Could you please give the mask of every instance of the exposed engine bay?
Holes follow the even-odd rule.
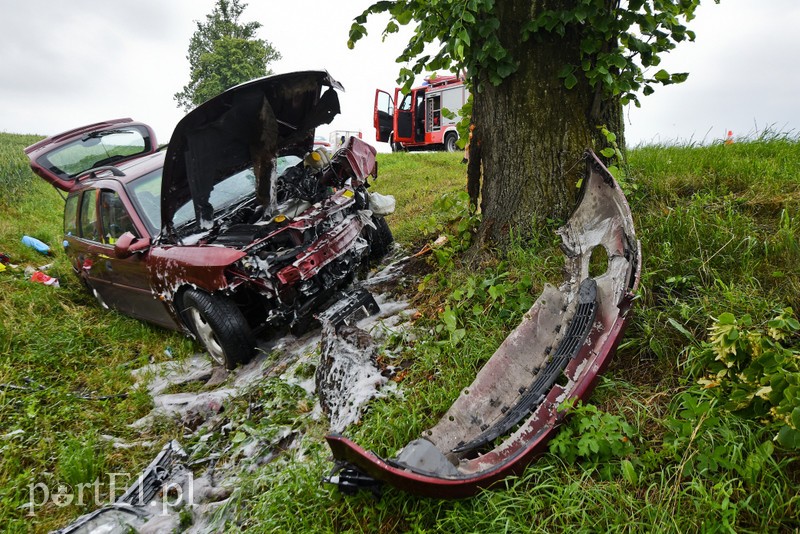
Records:
[[[232,179],[240,181],[248,194],[215,210],[211,228],[197,232],[197,226],[189,223],[174,229],[174,235],[183,249],[220,246],[241,251],[241,258],[229,266],[225,273],[225,290],[245,309],[252,329],[286,323],[301,331],[310,324],[314,316],[334,294],[336,290],[351,282],[362,264],[385,253],[392,240],[391,234],[381,214],[389,214],[381,205],[375,210],[368,190],[370,177],[377,178],[377,167],[374,148],[357,138],[351,139],[332,156],[322,149],[309,152],[303,159],[291,156],[282,159],[283,167],[275,182],[276,206],[272,209],[260,202],[252,190],[253,172],[248,168],[228,180],[219,182],[209,196],[213,202],[217,189],[240,187]],[[164,267],[174,269],[174,262],[169,262]],[[166,278],[176,278],[173,270]],[[165,286],[167,294],[173,286]]]

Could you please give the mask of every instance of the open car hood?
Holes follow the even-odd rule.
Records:
[[[566,415],[565,400],[587,399],[622,338],[639,281],[641,266],[641,249],[635,234],[631,212],[619,185],[593,153],[586,152],[587,174],[583,181],[579,203],[567,223],[559,229],[566,260],[567,280],[557,289],[549,284],[519,324],[436,424],[404,447],[393,459],[384,459],[337,433],[326,436],[337,465],[328,480],[344,490],[373,487],[383,481],[412,493],[439,498],[458,498],[470,496],[512,474],[518,474],[544,450]],[[605,249],[607,260],[606,272],[590,274],[590,260],[595,249]]]
[[[259,198],[269,197],[269,185],[274,182],[274,160],[277,156],[292,155],[302,156],[313,149],[314,130],[319,125],[329,123],[340,110],[336,89],[344,90],[326,71],[304,71],[265,77],[250,81],[232,88],[202,104],[185,116],[176,126],[168,147],[162,182],[162,230],[168,233],[171,229],[175,212],[190,199],[193,203],[197,222],[201,225],[213,219],[213,208],[209,202],[210,193],[217,183],[237,172],[253,166]]]

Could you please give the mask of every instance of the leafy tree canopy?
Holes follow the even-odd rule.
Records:
[[[273,73],[268,67],[269,63],[280,59],[281,55],[268,41],[256,38],[256,32],[262,25],[258,22],[239,23],[239,18],[248,4],[242,4],[237,0],[217,0],[213,12],[206,16],[206,22],[197,22],[197,28],[191,38],[187,57],[190,64],[190,81],[182,90],[174,95],[179,107],[183,107],[187,111],[233,86],[251,79]]]
[[[591,86],[619,99],[623,105],[630,102],[640,106],[636,93],[651,94],[655,86],[684,82],[688,73],[671,73],[662,68],[653,73],[651,68],[659,65],[662,55],[684,40],[694,41],[695,34],[684,25],[692,19],[701,0],[574,0],[570,1],[534,1],[518,38],[523,41],[541,39],[545,33],[565,34],[576,30],[580,32],[580,62],[564,65],[559,74],[567,89],[576,86],[579,76],[585,76]],[[384,37],[399,30],[399,25],[416,24],[415,32],[397,60],[399,64],[413,62],[410,67],[402,67],[398,81],[408,89],[413,83],[414,77],[424,71],[462,70],[496,86],[518,69],[519,63],[500,42],[499,34],[504,31],[495,12],[496,0],[412,0],[382,1],[375,3],[355,18],[350,30],[348,46],[352,48],[367,32],[365,24],[370,14],[387,13],[392,17],[382,32]],[[432,55],[426,52],[426,43],[440,43],[440,49]]]

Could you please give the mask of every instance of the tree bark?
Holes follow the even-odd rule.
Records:
[[[480,134],[483,181],[481,201],[482,221],[477,242],[483,245],[501,244],[507,240],[510,230],[523,237],[535,235],[548,219],[563,221],[570,215],[577,191],[576,184],[583,174],[582,154],[588,147],[597,151],[607,145],[597,126],[605,125],[616,134],[621,145],[623,124],[619,100],[599,96],[578,71],[578,85],[568,91],[558,74],[565,64],[580,64],[580,29],[572,29],[564,35],[544,33],[525,42],[520,38],[522,25],[544,7],[542,1],[504,0],[496,3],[496,13],[501,23],[501,42],[519,63],[519,69],[496,87],[485,78],[473,94],[473,112],[478,121],[476,129]]]

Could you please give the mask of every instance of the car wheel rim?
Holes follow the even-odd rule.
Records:
[[[201,342],[206,348],[213,361],[219,364],[225,364],[225,359],[224,352],[211,326],[197,308],[189,308],[189,312],[195,331]]]
[[[97,291],[97,290],[93,288],[92,292],[94,296],[100,305],[105,309],[109,309],[109,307]]]

